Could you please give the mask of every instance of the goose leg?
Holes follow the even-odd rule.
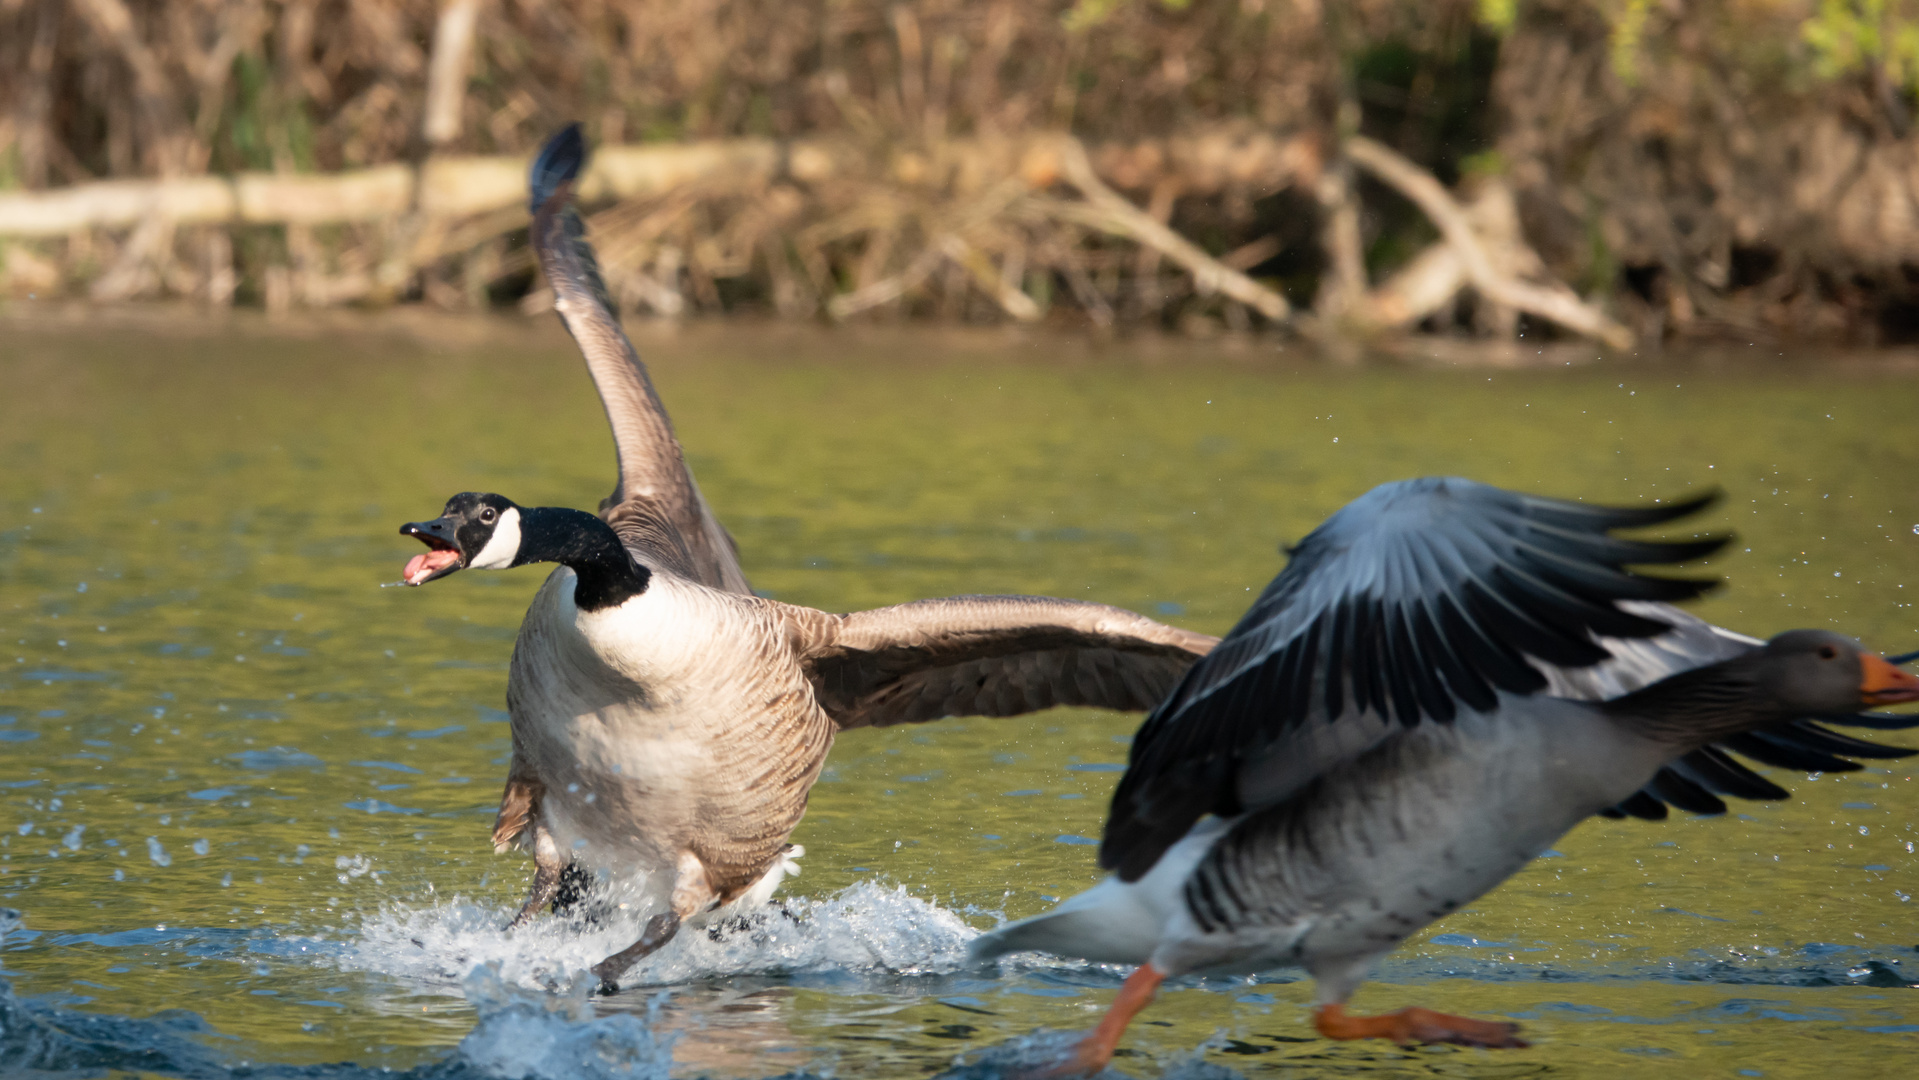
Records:
[[[1375,1016],[1352,1016],[1345,1013],[1343,1003],[1318,1005],[1314,1014],[1314,1026],[1323,1037],[1338,1040],[1369,1038],[1386,1038],[1401,1043],[1444,1043],[1487,1048],[1524,1048],[1531,1045],[1518,1037],[1519,1025],[1515,1023],[1484,1021],[1441,1013],[1417,1007],[1409,1007],[1393,1013]]]
[[[560,889],[564,872],[568,869],[568,865],[561,857],[556,844],[543,825],[536,824],[532,846],[535,864],[535,873],[525,902],[504,929],[511,930],[529,921],[552,903]]]
[[[1149,961],[1136,969],[1123,985],[1112,1006],[1092,1033],[1077,1044],[1071,1057],[1060,1065],[1029,1076],[1024,1080],[1051,1080],[1057,1078],[1094,1075],[1102,1071],[1111,1060],[1121,1037],[1132,1019],[1150,1003],[1167,975]]]
[[[650,917],[639,940],[627,948],[605,959],[592,967],[591,971],[600,980],[599,993],[606,995],[616,994],[619,990],[618,979],[634,962],[655,951],[676,936],[681,924],[680,916],[675,912],[669,911]]]
[[[691,852],[685,852],[680,858],[669,911],[652,916],[648,921],[639,940],[632,945],[594,965],[590,971],[600,980],[599,993],[609,995],[619,992],[618,979],[633,963],[659,949],[676,935],[684,919],[714,906],[719,898],[709,884],[705,868]]]

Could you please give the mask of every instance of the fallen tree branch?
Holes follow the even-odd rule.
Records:
[[[1006,314],[1017,321],[1030,322],[1037,321],[1042,314],[1037,304],[1021,290],[1006,281],[1000,270],[992,266],[986,255],[956,235],[948,235],[940,245],[943,252],[972,276],[977,287],[996,302]]]
[[[1447,307],[1471,283],[1459,252],[1443,238],[1434,242],[1365,294],[1360,318],[1369,325],[1397,329],[1409,327]],[[1462,210],[1489,257],[1496,260],[1495,270],[1507,277],[1520,279],[1544,274],[1544,264],[1524,240],[1513,195],[1501,181],[1489,179],[1480,184],[1472,202]],[[1481,310],[1482,321],[1504,324],[1514,309],[1488,302]]]
[[[298,175],[262,172],[136,180],[108,180],[46,190],[0,192],[0,236],[64,236],[85,228],[128,228],[152,214],[165,214],[181,225],[222,223],[322,225],[373,221],[414,210],[413,171],[400,163],[327,174]],[[806,184],[853,176],[878,166],[845,145],[828,140],[731,139],[682,144],[606,146],[595,151],[579,193],[586,200],[643,198],[716,177],[742,188],[784,175]],[[1268,137],[1230,141],[1222,133],[1099,149],[1100,160],[1118,182],[1151,184],[1163,175],[1178,175],[1184,193],[1203,197],[1231,184],[1252,184],[1265,191],[1285,187],[1309,161],[1297,138]],[[518,157],[435,156],[418,169],[418,211],[431,216],[477,216],[524,203],[527,159]],[[986,174],[1016,172],[1023,148],[1017,144],[956,140],[937,147],[940,162],[963,163]],[[1235,170],[1222,169],[1216,159],[1236,153],[1241,160]],[[941,182],[941,170],[925,170],[927,183]]]
[[[946,256],[941,244],[937,243],[915,257],[902,273],[881,279],[852,292],[833,297],[827,304],[828,313],[835,319],[844,319],[858,313],[895,301],[927,279]]]
[[[947,217],[936,239],[899,274],[877,280],[851,293],[836,296],[827,303],[828,314],[837,320],[895,301],[924,282],[946,257],[973,276],[977,285],[1009,314],[1023,322],[1039,318],[1038,306],[1018,290],[1004,286],[989,266],[978,266],[986,258],[960,235],[963,231],[982,224],[997,216],[1027,192],[1026,181],[1016,175],[1000,181]]]
[[[1200,293],[1218,292],[1255,309],[1273,321],[1285,321],[1290,315],[1290,307],[1283,296],[1220,262],[1107,186],[1097,177],[1081,143],[1067,136],[1058,141],[1055,152],[1060,175],[1080,193],[1097,213],[1086,215],[1074,214],[1081,222],[1128,238],[1157,250],[1190,272]],[[1043,172],[1043,163],[1032,167]]]
[[[1349,159],[1404,195],[1432,220],[1456,254],[1474,288],[1487,299],[1548,320],[1619,349],[1629,348],[1635,340],[1631,331],[1580,299],[1562,284],[1541,285],[1520,281],[1497,271],[1465,213],[1440,182],[1422,168],[1382,144],[1356,134],[1344,146]]]
[[[0,236],[59,236],[90,227],[128,227],[155,213],[173,218],[177,224],[235,223],[316,225],[376,221],[409,211],[413,194],[413,173],[407,166],[394,164],[327,175],[292,175],[257,172],[165,180],[117,180],[76,185],[40,192],[10,192],[0,196]],[[789,168],[832,169],[831,157],[812,148],[791,148],[783,156],[781,147],[769,140],[731,140],[683,145],[604,148],[595,156],[581,186],[583,199],[644,197],[717,176],[741,181],[772,178],[785,157]],[[526,196],[526,161],[515,158],[448,157],[431,159],[419,171],[419,210],[430,216],[452,217],[479,214],[521,204]]]

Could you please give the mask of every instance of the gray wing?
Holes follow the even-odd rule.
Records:
[[[845,615],[795,610],[796,649],[821,705],[842,729],[919,722],[964,715],[1010,716],[1063,704],[1136,711],[1154,706],[1219,639],[1159,623],[1125,610],[1093,603],[1029,596],[964,596],[915,602]]]
[[[1670,605],[1637,601],[1619,601],[1618,606],[1627,612],[1667,624],[1671,630],[1646,638],[1597,638],[1597,643],[1611,655],[1606,659],[1584,668],[1545,668],[1549,694],[1583,700],[1603,700],[1633,692],[1678,672],[1731,658],[1764,645],[1763,640],[1715,626]]]
[[[620,480],[599,511],[634,555],[650,565],[663,566],[712,588],[739,593],[750,592],[733,540],[709,510],[691,475],[666,412],[634,347],[623,331],[600,274],[580,216],[571,205],[572,187],[585,164],[585,149],[576,124],[550,139],[531,169],[532,242],[555,296],[555,307],[581,351],[603,402],[616,444]]]
[[[1241,621],[1142,725],[1114,800],[1101,848],[1101,864],[1132,881],[1204,814],[1232,815],[1281,800],[1334,764],[1347,760],[1407,726],[1451,722],[1460,708],[1491,710],[1502,692],[1527,695],[1559,687],[1601,693],[1604,682],[1646,677],[1662,662],[1658,649],[1635,643],[1674,639],[1662,603],[1696,595],[1714,582],[1648,577],[1626,566],[1687,561],[1715,551],[1724,539],[1659,542],[1625,540],[1609,535],[1614,529],[1668,522],[1699,509],[1712,497],[1640,509],[1606,508],[1521,495],[1455,478],[1429,478],[1381,486],[1342,509],[1307,537]],[[1614,652],[1608,642],[1635,642]]]

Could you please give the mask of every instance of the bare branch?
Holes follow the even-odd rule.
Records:
[[[1433,221],[1458,257],[1471,283],[1486,299],[1550,320],[1573,331],[1623,350],[1635,342],[1631,331],[1581,300],[1562,284],[1539,285],[1520,281],[1497,271],[1462,209],[1433,175],[1389,148],[1366,137],[1354,135],[1344,146],[1349,159],[1410,199]]]
[[[436,26],[429,66],[422,133],[427,143],[435,148],[459,138],[468,71],[481,0],[446,0],[441,7]]]
[[[1220,262],[1118,194],[1097,177],[1081,143],[1070,137],[1062,137],[1055,146],[1060,174],[1100,212],[1081,221],[1161,251],[1166,257],[1186,268],[1194,277],[1196,287],[1201,293],[1219,292],[1250,306],[1275,322],[1287,320],[1291,309],[1283,296]]]

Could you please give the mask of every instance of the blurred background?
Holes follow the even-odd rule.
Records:
[[[1684,338],[1902,343],[1919,338],[1919,161],[1911,131],[1919,65],[1919,1],[1884,0],[1051,0],[0,0],[0,291],[18,300],[179,300],[270,309],[400,304],[541,311],[549,303],[525,246],[524,161],[563,122],[580,121],[600,153],[586,199],[615,294],[631,313],[1149,326],[1202,334],[1287,324],[1332,339],[1414,330],[1491,338],[1582,336],[1622,346]]]

